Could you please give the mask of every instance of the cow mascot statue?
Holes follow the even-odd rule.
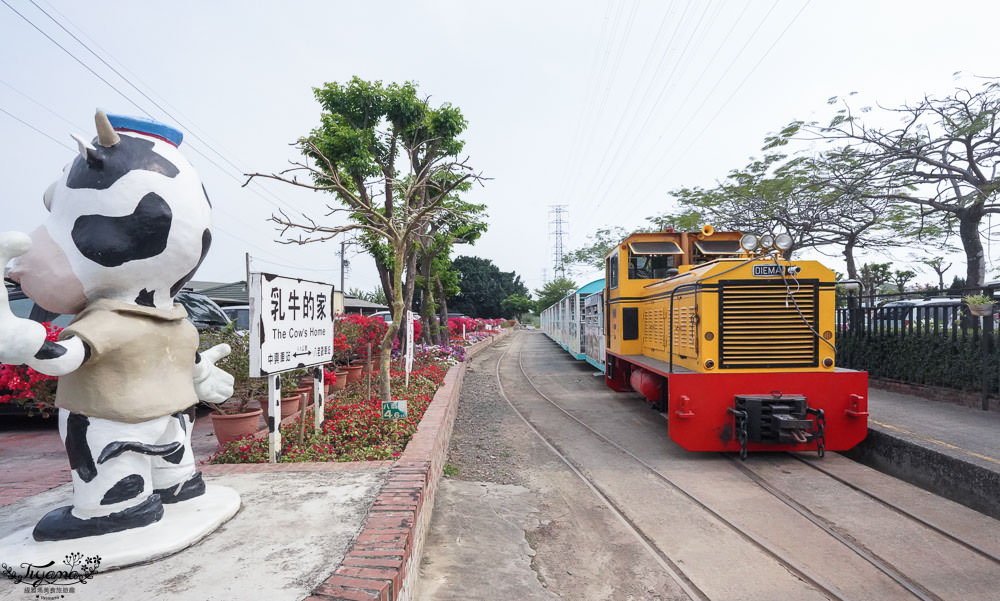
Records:
[[[75,136],[80,153],[43,195],[48,217],[30,236],[19,232],[0,233],[0,266],[8,265],[8,275],[40,306],[52,312],[77,315],[56,342],[47,341],[43,325],[12,315],[4,289],[0,304],[0,363],[25,364],[40,372],[60,377],[55,402],[59,410],[59,431],[69,457],[73,487],[73,504],[50,511],[33,528],[34,541],[61,541],[141,529],[158,523],[171,504],[185,505],[205,494],[206,488],[192,454],[191,439],[195,405],[199,400],[220,403],[233,394],[233,377],[213,364],[231,351],[223,344],[198,354],[199,335],[174,297],[194,274],[209,249],[211,204],[196,172],[177,150],[183,136],[172,127],[146,120],[96,113],[97,137],[91,142]]]

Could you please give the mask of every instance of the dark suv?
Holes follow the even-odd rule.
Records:
[[[186,309],[189,318],[199,331],[207,329],[224,327],[231,321],[219,306],[206,296],[197,293],[186,291],[180,291],[174,299]],[[66,315],[49,312],[36,304],[21,291],[20,287],[7,284],[8,296],[12,312],[18,317],[29,318],[38,322],[50,322],[55,326],[62,328],[67,327],[74,315]]]

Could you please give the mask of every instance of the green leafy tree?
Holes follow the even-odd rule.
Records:
[[[603,268],[605,258],[610,251],[629,235],[628,231],[619,225],[609,228],[600,228],[588,237],[588,245],[574,250],[564,256],[564,262],[570,264],[580,264],[599,269]]]
[[[877,189],[875,195],[919,208],[921,217],[931,223],[943,224],[958,235],[966,256],[966,280],[971,286],[982,287],[985,279],[986,263],[982,240],[981,225],[987,215],[1000,213],[1000,128],[996,119],[1000,108],[1000,78],[982,78],[975,89],[960,86],[945,97],[927,96],[917,102],[881,111],[899,117],[899,125],[884,128],[866,125],[845,103],[825,128],[811,128],[827,138],[852,145],[861,158],[859,163],[870,175],[868,185]]]
[[[866,263],[860,268],[859,279],[865,292],[872,296],[877,295],[882,285],[892,281],[891,263],[876,263],[870,264]]]
[[[452,268],[459,273],[458,287],[461,291],[447,302],[458,312],[464,313],[472,317],[495,318],[504,315],[502,300],[513,294],[528,296],[529,292],[516,272],[503,272],[489,260],[476,257],[459,256],[452,263]]]
[[[523,295],[517,294],[512,294],[501,301],[501,305],[503,313],[503,317],[516,319],[520,321],[522,315],[530,312],[535,309],[535,302]]]
[[[547,283],[540,289],[535,290],[537,297],[536,305],[538,313],[543,311],[580,287],[573,280],[563,277],[558,277]]]
[[[944,257],[934,257],[934,258],[923,261],[924,264],[932,268],[938,276],[939,280],[938,287],[938,291],[944,291],[944,281],[943,277],[945,272],[952,267],[953,263],[944,264]]]
[[[892,274],[892,280],[901,295],[905,292],[905,285],[917,275],[913,270],[894,270]]]
[[[438,320],[432,318],[437,310],[441,308],[442,322],[447,323],[447,298],[438,291],[443,289],[440,279],[447,272],[452,270],[450,257],[456,244],[473,244],[488,227],[485,218],[485,206],[461,201],[456,193],[448,201],[451,210],[428,223],[418,239],[415,281],[421,290],[420,311],[425,326],[421,335],[426,343],[447,343],[447,333],[440,328]]]
[[[348,292],[349,295],[364,301],[382,305],[388,305],[384,290],[378,287],[370,291],[366,291],[352,287]]]
[[[726,179],[714,188],[682,188],[672,193],[688,216],[696,215],[720,229],[772,234],[789,233],[794,245],[783,254],[787,258],[801,248],[835,248],[844,256],[850,279],[858,278],[854,255],[859,248],[870,250],[900,245],[913,235],[915,214],[884,199],[875,199],[862,193],[865,188],[864,179],[854,167],[855,159],[850,152],[840,150],[814,156],[789,157],[780,153],[771,153],[753,161],[743,169],[730,172]],[[784,145],[799,129],[801,123],[794,123],[766,140],[765,151]]]
[[[391,399],[389,367],[392,344],[400,326],[405,303],[403,271],[414,267],[417,236],[437,217],[452,210],[447,199],[465,183],[482,180],[459,155],[465,143],[459,138],[468,124],[459,109],[447,103],[435,107],[418,95],[416,85],[364,81],[356,76],[347,84],[327,83],[313,92],[322,109],[319,125],[295,144],[306,160],[294,162],[291,168],[278,174],[251,173],[249,177],[266,177],[301,187],[332,194],[337,202],[327,204],[322,216],[326,218],[347,214],[347,223],[325,224],[308,215],[293,217],[282,211],[270,218],[279,228],[283,242],[302,244],[325,241],[348,231],[361,231],[361,239],[373,256],[394,318],[381,344],[382,362],[378,389],[383,400]]]

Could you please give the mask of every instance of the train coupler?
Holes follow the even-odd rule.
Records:
[[[734,417],[734,438],[739,442],[741,460],[746,458],[748,443],[791,445],[817,441],[817,453],[822,457],[825,452],[825,416],[823,410],[808,407],[806,397],[802,395],[783,395],[779,391],[768,395],[736,395],[735,406],[727,409]]]

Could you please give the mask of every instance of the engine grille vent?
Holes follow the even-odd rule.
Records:
[[[768,282],[739,280],[720,282],[719,295],[720,319],[720,369],[818,367],[819,342],[812,330],[818,330],[818,281],[801,281],[791,286],[795,303],[788,299],[788,293],[783,281]]]

